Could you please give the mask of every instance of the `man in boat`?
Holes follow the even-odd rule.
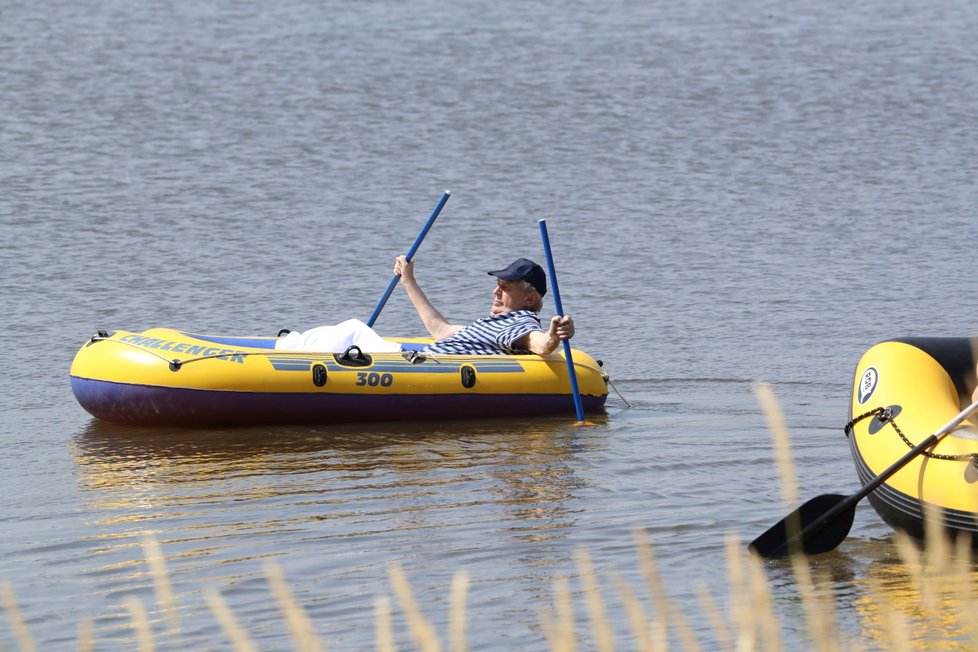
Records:
[[[407,262],[405,255],[395,259],[394,270],[428,331],[437,341],[423,349],[421,353],[440,354],[479,355],[533,353],[547,355],[557,349],[562,339],[570,339],[575,333],[573,320],[568,316],[551,318],[548,330],[544,330],[538,315],[547,291],[546,275],[539,265],[525,258],[518,259],[505,268],[487,273],[497,278],[489,315],[468,325],[451,325],[428,299],[414,277],[413,262]],[[276,350],[300,350],[342,352],[352,345],[356,345],[364,352],[378,353],[400,351],[400,345],[386,340],[360,320],[351,319],[336,325],[322,326],[303,332],[290,332],[276,340]]]
[[[432,304],[420,287],[414,275],[413,262],[402,255],[395,260],[394,269],[427,330],[436,341],[423,349],[423,353],[444,354],[510,354],[530,352],[545,356],[557,349],[562,339],[570,339],[575,333],[573,321],[569,316],[553,316],[548,329],[544,330],[538,315],[547,291],[546,274],[538,264],[525,258],[519,258],[505,268],[487,273],[497,278],[489,315],[468,325],[450,324]]]

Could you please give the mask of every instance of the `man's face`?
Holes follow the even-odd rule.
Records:
[[[493,294],[493,300],[490,315],[499,315],[523,309],[529,309],[535,302],[537,292],[530,290],[525,290],[523,281],[519,280],[513,281],[498,279]]]

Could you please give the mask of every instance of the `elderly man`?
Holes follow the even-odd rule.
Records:
[[[414,277],[413,263],[406,260],[405,256],[399,256],[395,261],[394,269],[426,328],[436,342],[424,348],[423,353],[444,354],[507,354],[532,352],[541,355],[552,353],[559,345],[562,339],[570,339],[574,333],[573,320],[568,316],[554,316],[545,331],[537,314],[542,308],[542,299],[547,291],[546,275],[539,265],[525,258],[518,259],[504,269],[487,272],[497,279],[489,315],[466,326],[450,324],[425,295]]]
[[[427,298],[414,277],[413,264],[400,255],[395,261],[394,270],[428,331],[437,341],[423,348],[422,353],[467,355],[533,353],[544,355],[551,353],[559,346],[562,339],[570,339],[574,333],[574,324],[569,316],[551,318],[548,330],[544,330],[537,314],[542,308],[543,297],[547,291],[546,275],[539,265],[525,258],[518,259],[502,270],[487,272],[497,278],[489,315],[466,326],[450,324]],[[400,345],[386,340],[360,320],[351,319],[336,325],[321,326],[304,332],[289,332],[275,342],[275,349],[342,352],[352,345],[358,346],[362,351],[374,353],[400,351]]]

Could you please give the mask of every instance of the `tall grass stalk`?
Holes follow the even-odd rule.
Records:
[[[148,614],[146,609],[142,602],[137,598],[133,596],[129,596],[124,599],[123,603],[130,615],[137,643],[137,649],[141,652],[155,652],[155,641],[150,624]]]
[[[272,561],[265,563],[265,571],[270,585],[288,625],[294,648],[299,652],[325,652],[325,647],[319,638],[312,623],[302,608],[295,600],[278,565]]]
[[[652,652],[652,640],[648,616],[637,595],[625,581],[618,572],[612,574],[612,583],[626,611],[629,621],[631,632],[634,639],[636,652]]]
[[[158,541],[151,537],[144,537],[143,542],[144,554],[152,577],[157,599],[162,608],[169,630],[171,634],[180,634],[180,623],[178,611],[166,568],[165,560]]]
[[[34,652],[37,648],[33,637],[24,619],[12,585],[8,582],[4,582],[0,584],[0,600],[11,624],[11,627],[21,648],[24,652]]]
[[[245,630],[240,626],[226,602],[216,590],[208,590],[204,596],[208,605],[225,634],[231,642],[234,649],[240,652],[256,652],[257,649]]]
[[[94,643],[95,639],[94,632],[94,626],[90,618],[83,618],[80,622],[78,628],[78,643],[77,648],[78,652],[91,652],[94,648]]]
[[[388,572],[392,587],[403,610],[408,620],[409,628],[415,643],[422,652],[441,652],[441,648],[433,626],[423,615],[415,599],[406,575],[401,566],[396,562],[389,565]]]
[[[454,652],[467,652],[466,639],[466,603],[469,580],[469,574],[463,570],[454,574],[450,599],[450,649]]]
[[[377,652],[394,652],[395,648],[394,644],[391,619],[391,609],[389,596],[384,595],[375,596],[374,603],[375,629],[376,648]]]
[[[575,556],[579,575],[583,586],[586,605],[592,634],[594,638],[595,647],[598,652],[612,652],[614,645],[614,637],[608,622],[604,604],[601,594],[600,586],[592,565],[590,555],[584,550],[578,550]]]

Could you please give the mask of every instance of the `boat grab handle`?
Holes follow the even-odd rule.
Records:
[[[372,365],[373,361],[370,355],[363,353],[361,349],[356,345],[352,345],[346,349],[345,353],[339,354],[334,354],[334,358],[338,364],[345,366],[356,367],[364,367]]]

